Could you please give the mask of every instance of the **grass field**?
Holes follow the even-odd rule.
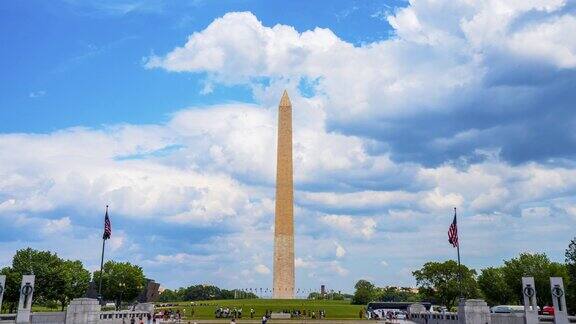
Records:
[[[318,314],[320,310],[324,311],[327,319],[359,319],[359,312],[365,306],[361,305],[351,305],[349,301],[315,300],[301,300],[297,299],[291,300],[255,299],[241,299],[237,300],[220,300],[198,301],[194,302],[195,306],[192,306],[190,302],[169,303],[172,304],[177,304],[177,306],[161,308],[157,307],[156,310],[169,309],[175,310],[179,309],[186,319],[215,319],[215,311],[218,307],[239,308],[243,309],[242,318],[250,318],[250,308],[255,309],[255,314],[254,318],[260,318],[265,314],[266,310],[277,312],[284,310],[295,310],[306,311],[307,314],[314,312]]]
[[[61,311],[61,306],[59,306],[55,305],[54,307],[50,307],[35,305],[32,306],[32,311],[35,312],[54,312]]]

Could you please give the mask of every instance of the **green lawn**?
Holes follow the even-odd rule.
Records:
[[[57,312],[61,311],[61,306],[49,307],[46,306],[32,305],[32,311],[35,312]]]
[[[220,300],[198,301],[194,302],[195,306],[192,306],[190,302],[178,302],[176,307],[166,307],[174,310],[179,309],[186,319],[211,319],[215,318],[214,312],[219,306],[233,309],[234,307],[243,309],[242,318],[250,318],[250,308],[254,308],[255,312],[255,318],[261,318],[267,309],[274,312],[279,312],[283,310],[297,310],[304,311],[308,314],[314,311],[317,315],[320,310],[324,310],[327,319],[359,319],[359,312],[365,306],[361,305],[351,305],[349,301],[315,300],[299,300],[301,299],[287,300],[259,299],[241,299],[237,300]],[[157,307],[156,309],[159,310],[165,309]]]

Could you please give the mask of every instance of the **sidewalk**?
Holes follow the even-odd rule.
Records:
[[[392,322],[387,321],[365,320],[351,319],[347,320],[343,319],[309,320],[303,319],[293,319],[289,320],[281,319],[267,320],[267,324],[329,324],[366,324],[370,323],[379,324],[415,324],[414,322],[401,320]],[[230,319],[205,319],[203,320],[183,320],[177,323],[180,324],[219,324],[230,323]],[[249,319],[238,319],[235,323],[248,324],[261,324],[261,320]],[[161,321],[160,324],[175,324],[178,322],[170,321]]]

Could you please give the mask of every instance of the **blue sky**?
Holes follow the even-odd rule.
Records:
[[[5,1],[0,4],[0,95],[0,221],[0,265],[8,264],[15,250],[29,246],[56,251],[64,257],[81,259],[91,270],[98,267],[103,208],[110,203],[114,231],[107,257],[142,264],[147,275],[170,288],[202,282],[230,288],[270,287],[274,198],[276,107],[283,90],[287,89],[294,105],[294,142],[297,287],[310,290],[326,283],[331,289],[350,291],[357,279],[366,278],[380,285],[415,285],[410,273],[427,261],[453,259],[455,251],[447,244],[446,233],[455,205],[461,212],[463,262],[478,269],[496,264],[521,252],[544,252],[559,262],[570,239],[576,235],[575,127],[576,43],[571,35],[576,28],[576,5],[562,0],[477,1],[293,1],[280,5],[262,1],[64,1]]]
[[[199,94],[204,76],[169,74],[159,71],[148,71],[142,68],[142,60],[155,52],[166,52],[183,41],[193,32],[203,29],[215,18],[231,11],[252,11],[267,25],[282,23],[290,24],[302,31],[319,27],[330,28],[347,40],[356,44],[387,37],[391,29],[386,21],[375,18],[362,18],[403,2],[365,2],[354,4],[347,1],[323,2],[290,2],[279,8],[268,7],[265,2],[243,1],[221,1],[211,2],[197,1],[170,3],[159,1],[57,1],[49,3],[42,1],[10,2],[2,3],[2,43],[10,45],[11,51],[3,53],[1,91],[14,95],[2,97],[1,105],[11,108],[0,125],[3,132],[43,132],[79,125],[97,127],[103,124],[128,122],[133,123],[151,123],[166,119],[172,111],[192,105],[216,104],[225,101],[253,101],[250,90],[243,86],[219,88],[210,94]]]

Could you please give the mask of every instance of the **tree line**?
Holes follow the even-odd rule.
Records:
[[[236,289],[232,290],[222,289],[212,285],[192,285],[188,287],[183,287],[173,290],[167,289],[162,292],[159,298],[160,302],[196,301],[203,300],[212,300],[233,299],[238,298],[249,299],[258,298],[257,294]]]
[[[410,287],[395,287],[391,286],[385,287],[378,287],[369,281],[367,280],[359,280],[355,285],[355,292],[352,298],[352,304],[361,305],[365,305],[371,301],[392,302],[417,302],[422,300],[421,296],[418,292],[414,292]]]
[[[320,300],[348,300],[352,299],[352,295],[340,292],[338,292],[330,291],[323,294],[320,292],[312,292],[308,295],[307,299]]]
[[[490,305],[523,304],[521,277],[529,276],[534,277],[537,294],[537,303],[541,307],[552,304],[549,277],[562,277],[564,282],[567,304],[572,313],[576,312],[576,237],[570,243],[565,253],[565,263],[553,262],[544,254],[523,253],[516,257],[505,261],[501,266],[482,269],[480,273],[463,265],[459,265],[453,260],[442,262],[426,262],[422,268],[412,272],[418,287],[417,292],[395,287],[380,288],[366,280],[361,280],[356,283],[354,296],[352,300],[354,304],[366,304],[371,301],[428,301],[451,309],[456,305],[460,295],[460,281],[464,298],[482,298]]]
[[[72,299],[86,296],[92,278],[97,283],[100,277],[100,271],[95,271],[92,275],[79,260],[66,260],[61,258],[55,253],[27,248],[17,251],[13,257],[11,265],[0,269],[0,275],[6,275],[4,298],[2,307],[8,312],[12,312],[16,309],[19,298],[22,275],[35,274],[35,281],[33,299],[34,305],[40,305],[53,308],[60,306],[63,311]],[[134,300],[142,290],[146,281],[142,268],[127,262],[123,263],[119,262],[109,261],[104,264],[102,293],[104,300],[120,300],[129,302]]]

